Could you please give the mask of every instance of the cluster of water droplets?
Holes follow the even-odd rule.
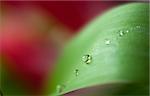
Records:
[[[122,37],[128,33],[129,33],[129,30],[119,30],[117,34],[118,34],[119,37]],[[113,42],[111,40],[107,38],[108,39],[105,39],[104,43],[105,41],[105,45],[109,45]]]
[[[121,37],[125,35],[130,31],[128,30],[119,30],[119,36]]]
[[[88,54],[87,55],[83,55],[82,58],[83,63],[87,64],[87,65],[91,63],[92,61],[92,55]],[[132,30],[126,29],[121,29],[123,30],[119,30],[117,33],[119,37],[122,37],[131,31]],[[109,45],[113,42],[111,40],[107,38],[108,39],[104,39],[106,40],[104,41],[106,45]],[[79,74],[79,69],[75,69],[75,76],[78,76]],[[137,26],[133,27],[137,29],[138,27],[138,29],[142,27],[138,25]]]
[[[130,32],[132,29],[140,29],[142,27],[138,25],[132,28],[131,29],[131,30],[127,29],[123,29],[118,31],[118,36],[121,37],[122,37]],[[112,41],[109,39],[105,39],[105,43],[106,45],[110,45]]]
[[[92,55],[88,54],[87,55],[83,55],[82,58],[82,62],[85,64],[89,65],[92,61]],[[121,37],[122,37],[131,31],[132,30],[125,29],[120,30],[118,32],[118,36]],[[65,87],[64,85],[57,85],[57,92],[60,93],[62,92]],[[108,39],[105,39],[104,43],[105,41],[105,45],[109,45],[113,42],[111,40],[107,38]],[[76,78],[79,74],[79,69],[75,69],[74,71]],[[133,28],[134,29],[139,29],[142,27],[138,25]]]
[[[88,54],[83,56],[82,55],[82,59],[83,63],[88,64],[90,64],[92,61],[92,56]],[[75,69],[75,76],[77,77],[79,74],[79,69]]]

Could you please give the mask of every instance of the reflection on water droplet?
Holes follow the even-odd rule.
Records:
[[[108,39],[106,39],[105,42],[106,45],[110,45],[111,41]]]
[[[123,30],[125,31],[121,30],[119,32],[119,36],[121,37],[129,32],[129,30]]]
[[[85,55],[82,57],[82,61],[87,64],[90,64],[92,60],[92,56],[88,54],[89,55]]]
[[[75,69],[75,75],[78,76],[79,74],[79,70],[77,69]]]
[[[121,29],[119,32],[119,36],[123,36],[124,34],[124,33]]]

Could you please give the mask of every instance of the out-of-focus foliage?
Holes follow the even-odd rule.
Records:
[[[53,16],[48,14],[46,11],[30,2],[29,3],[31,4],[26,4],[26,2],[22,3],[21,1],[20,3],[10,2],[13,4],[9,4],[9,2],[4,2],[0,3],[1,8],[0,11],[0,60],[0,90],[3,92],[4,96],[7,95],[21,96],[22,95],[41,95],[41,91],[43,91],[43,83],[47,74],[51,75],[48,72],[52,71],[55,60],[56,59],[59,52],[62,48],[66,42],[71,36],[71,31],[54,17]]]

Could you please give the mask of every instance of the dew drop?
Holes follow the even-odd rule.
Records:
[[[75,75],[78,76],[79,74],[79,70],[77,69],[75,69]]]
[[[120,30],[119,32],[119,36],[123,36],[124,35],[124,31]]]
[[[57,93],[61,93],[62,92],[62,88],[61,85],[57,85],[56,87]]]
[[[106,45],[110,45],[111,41],[108,39],[106,39],[105,42]]]
[[[126,33],[130,32],[128,31],[130,30],[126,30]]]
[[[82,57],[82,61],[87,64],[90,64],[92,60],[92,56],[88,54],[89,55],[85,55]]]
[[[64,85],[57,85],[56,88],[57,93],[61,93],[65,87]]]

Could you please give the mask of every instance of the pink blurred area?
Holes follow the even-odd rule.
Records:
[[[28,89],[34,89],[29,91],[29,93],[40,94],[40,90],[42,90],[42,85],[45,79],[48,75],[52,74],[53,65],[57,62],[57,59],[62,49],[65,45],[74,35],[81,28],[96,16],[113,7],[120,4],[124,3],[126,2],[110,1],[103,2],[101,1],[72,1],[36,1],[38,2],[32,1],[8,1],[6,2],[1,2],[2,8],[2,22],[0,25],[0,32],[2,44],[0,52],[6,63],[2,64],[12,73],[10,74],[15,76],[19,80],[21,85]]]

